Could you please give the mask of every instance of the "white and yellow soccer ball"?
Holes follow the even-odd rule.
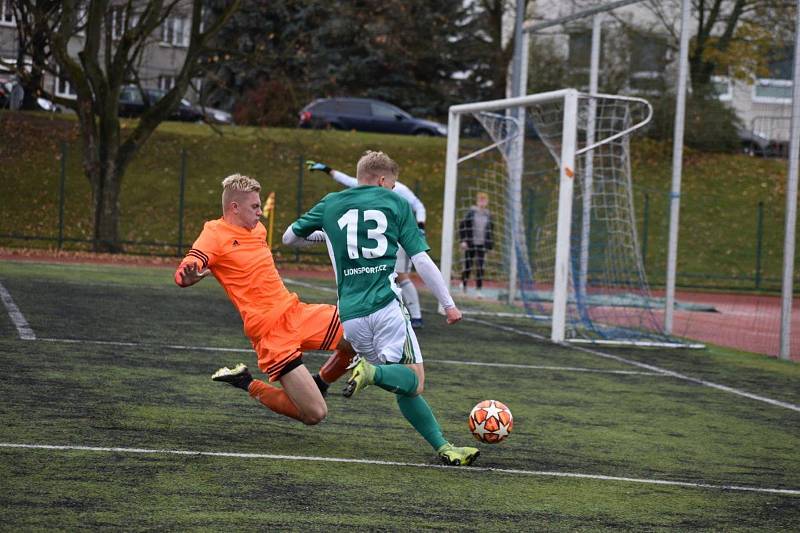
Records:
[[[476,405],[471,411],[468,418],[468,423],[470,430],[475,438],[482,442],[492,444],[497,443],[508,437],[513,428],[513,417],[508,407],[501,402],[494,400],[484,400]]]

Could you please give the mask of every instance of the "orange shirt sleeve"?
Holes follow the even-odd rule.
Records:
[[[177,285],[182,286],[180,273],[186,264],[195,264],[199,270],[201,270],[212,267],[219,253],[219,248],[217,236],[207,223],[203,230],[183,259],[174,274],[174,278]]]

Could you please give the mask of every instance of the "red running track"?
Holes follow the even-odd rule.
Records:
[[[774,356],[778,356],[780,351],[781,299],[779,295],[774,296],[676,291],[676,298],[679,302],[712,305],[718,312],[700,312],[676,310],[673,316],[673,333],[679,336],[750,352]],[[792,313],[790,351],[792,360],[800,361],[800,298],[793,298]],[[663,311],[655,315],[663,323]],[[664,296],[654,292],[654,296]]]

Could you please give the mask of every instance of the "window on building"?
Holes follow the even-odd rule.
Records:
[[[16,26],[16,23],[13,8],[12,10],[11,0],[0,0],[0,25],[7,26]]]
[[[56,96],[67,98],[76,98],[76,93],[69,80],[63,73],[59,73],[56,82]]]
[[[84,7],[79,7],[77,11],[76,17],[76,21],[75,34],[81,37],[85,37],[85,32],[86,26],[88,19],[88,10]]]
[[[591,57],[591,45],[592,35],[590,31],[585,31],[578,33],[570,33],[569,38],[568,63],[572,69],[589,69]]]
[[[112,39],[120,39],[124,34],[126,30],[125,9],[124,7],[116,7],[111,9],[111,29]]]
[[[190,38],[191,25],[188,18],[180,16],[170,16],[162,24],[161,40],[162,44],[165,44],[182,47],[188,47]]]
[[[789,104],[792,98],[792,87],[793,49],[789,46],[773,50],[768,61],[769,74],[764,78],[757,79],[753,87],[753,102],[762,103]]]
[[[781,79],[770,79],[766,78],[757,80],[753,87],[753,102],[760,103],[764,103],[787,104],[791,103],[793,85],[791,80]]]
[[[664,73],[666,65],[667,46],[663,39],[655,35],[634,34],[631,39],[630,70],[629,86],[632,91],[643,94],[659,94],[664,89]]]
[[[732,82],[730,78],[725,76],[712,76],[711,81],[712,90],[719,100],[724,101],[730,101],[732,98]]]
[[[175,86],[175,77],[171,75],[160,75],[158,78],[158,87],[163,91],[168,91]]]

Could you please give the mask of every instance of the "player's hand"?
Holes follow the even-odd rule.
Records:
[[[310,160],[306,160],[305,164],[306,164],[308,171],[319,171],[323,172],[328,173],[332,170],[329,166],[323,163]]]
[[[445,309],[446,320],[448,325],[454,324],[462,319],[462,313],[456,306],[449,308]]]
[[[461,240],[460,245],[461,250],[466,251],[468,247],[468,245],[466,241],[462,241]]]
[[[200,281],[205,277],[209,275],[211,271],[207,268],[200,271],[195,263],[191,263],[184,266],[184,268],[180,271],[181,285],[185,287],[193,285]]]

